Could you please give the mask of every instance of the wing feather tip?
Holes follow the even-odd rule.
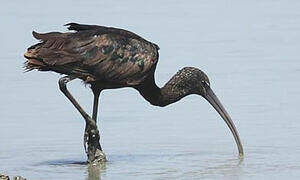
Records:
[[[43,38],[43,34],[39,33],[35,31],[32,31],[32,34],[34,38],[38,40],[42,40]]]
[[[79,26],[80,24],[72,22],[70,23],[64,24],[64,26],[68,26],[67,29],[70,30],[76,30],[76,26]]]

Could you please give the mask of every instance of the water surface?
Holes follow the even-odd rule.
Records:
[[[295,0],[231,1],[206,0],[185,2],[179,1],[96,1],[83,2],[54,0],[45,2],[33,1],[13,1],[2,3],[0,8],[1,26],[0,106],[1,117],[0,136],[0,172],[11,175],[21,175],[31,179],[264,179],[300,179],[300,131],[299,112],[300,50],[300,2]],[[188,97],[177,103],[164,108],[150,106],[135,90],[128,88],[104,91],[101,97],[98,123],[101,133],[101,143],[110,161],[103,167],[88,168],[84,163],[86,159],[82,143],[84,122],[80,115],[71,104],[58,89],[57,81],[60,75],[53,73],[32,72],[24,74],[22,68],[24,60],[21,56],[27,47],[36,42],[31,35],[32,29],[39,32],[67,30],[61,25],[72,22],[99,24],[128,29],[160,45],[160,59],[156,73],[157,83],[161,86],[178,70],[186,65],[200,68],[209,75],[213,89],[219,97],[234,120],[244,145],[245,157],[242,162],[238,159],[236,146],[230,131],[218,115],[203,98],[193,95]],[[92,92],[78,80],[69,85],[71,91],[89,113],[92,108]]]

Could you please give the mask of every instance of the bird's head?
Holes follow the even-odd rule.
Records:
[[[210,86],[210,82],[208,76],[202,71],[196,68],[192,67],[186,67],[181,70],[174,76],[170,82],[174,83],[172,86],[174,89],[176,91],[186,95],[191,94],[195,94],[200,95],[208,101],[220,115],[226,123],[230,129],[234,137],[238,147],[240,157],[243,157],[243,148],[237,131],[234,124],[231,119],[231,118],[217,97],[214,93]]]
[[[188,94],[197,94],[203,96],[205,93],[206,95],[206,90],[204,84],[208,84],[206,85],[210,86],[210,84],[208,76],[202,71],[196,68],[192,67],[185,67],[176,73],[176,75],[171,79],[176,83],[172,86],[174,87],[178,90],[180,91],[184,91]]]

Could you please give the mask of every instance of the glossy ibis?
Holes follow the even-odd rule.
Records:
[[[158,53],[159,47],[155,44],[129,31],[117,28],[92,25],[85,25],[74,23],[67,24],[69,30],[75,30],[75,32],[62,33],[58,32],[53,32],[42,34],[33,32],[33,36],[41,42],[29,47],[24,55],[27,60],[25,63],[25,70],[28,71],[35,69],[42,71],[52,71],[67,75],[59,79],[59,85],[60,89],[82,115],[86,122],[84,137],[84,145],[88,158],[88,162],[94,162],[107,161],[103,152],[99,141],[100,137],[96,122],[99,96],[102,90],[109,89],[127,87],[131,87],[135,89],[149,102],[153,105],[163,107],[178,101],[185,96],[192,94],[198,94],[205,98],[216,110],[224,120],[232,132],[238,147],[240,157],[243,157],[243,150],[238,133],[230,117],[216,96],[211,89],[209,80],[206,74],[197,68],[191,67],[186,67],[177,72],[161,89],[155,84],[154,74],[158,60]],[[66,84],[76,78],[78,78],[89,84],[94,96],[93,113],[91,118],[81,107],[70,93],[67,88]]]

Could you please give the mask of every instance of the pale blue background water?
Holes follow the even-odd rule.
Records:
[[[222,1],[212,0],[190,1],[95,1],[20,1],[2,1],[0,9],[1,36],[0,75],[0,114],[0,172],[10,175],[21,175],[31,179],[195,179],[300,179],[300,136],[299,107],[300,93],[299,89],[300,73],[300,0],[262,0],[242,1],[232,0]],[[165,108],[151,107],[136,91],[129,89],[107,90],[102,95],[100,103],[100,120],[98,124],[102,135],[101,143],[109,159],[107,166],[91,169],[81,163],[86,160],[82,144],[84,122],[80,115],[58,89],[57,81],[60,76],[54,73],[31,72],[24,74],[22,68],[24,60],[22,56],[28,46],[37,42],[31,35],[32,29],[39,32],[56,31],[67,31],[62,25],[69,22],[74,22],[106,25],[128,29],[160,45],[160,59],[156,73],[157,82],[161,86],[179,69],[185,66],[195,66],[206,72],[211,80],[212,87],[231,115],[239,131],[245,150],[245,158],[241,163],[237,157],[237,150],[233,138],[225,124],[209,104],[199,97],[190,96],[175,104]],[[92,93],[78,81],[70,84],[70,89],[82,105],[90,112],[92,103]]]

